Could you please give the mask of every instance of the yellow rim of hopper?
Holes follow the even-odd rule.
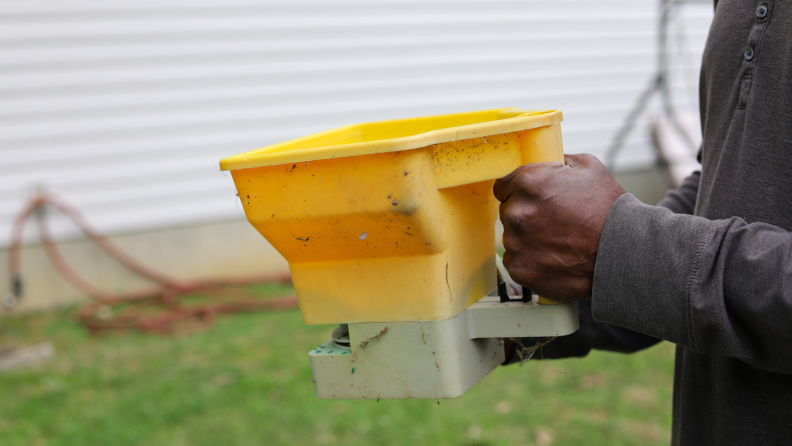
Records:
[[[220,164],[221,170],[232,170],[345,157],[409,150],[425,147],[429,145],[507,133],[548,126],[562,121],[562,112],[555,110],[527,111],[516,108],[505,108],[472,112],[403,119],[350,125],[272,145],[221,159]],[[410,131],[416,128],[424,128],[431,124],[441,125],[445,127],[410,135]],[[484,122],[453,126],[454,122],[468,122],[479,119]],[[397,133],[408,133],[408,136],[392,137],[395,128]],[[346,142],[354,138],[370,140],[358,142]]]

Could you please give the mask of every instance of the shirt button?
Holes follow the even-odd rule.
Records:
[[[753,48],[750,47],[745,50],[744,56],[747,61],[749,61],[753,59],[755,54]]]
[[[756,13],[756,17],[760,19],[766,18],[768,9],[766,5],[761,5],[757,8]]]

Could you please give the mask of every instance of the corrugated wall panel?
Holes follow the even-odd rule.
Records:
[[[218,158],[324,129],[356,122],[508,106],[561,109],[565,112],[564,135],[566,152],[591,152],[602,157],[615,130],[653,74],[658,7],[655,0],[579,1],[276,1],[167,0],[127,1],[44,1],[0,1],[0,243],[23,199],[35,188],[44,187],[68,198],[102,229],[113,233],[243,216],[228,175],[216,171]],[[675,101],[682,112],[695,112],[699,60],[712,12],[712,5],[687,5],[676,8],[670,26],[670,53]],[[643,118],[620,158],[620,166],[643,166],[654,162]],[[55,228],[62,237],[74,233],[67,223]]]

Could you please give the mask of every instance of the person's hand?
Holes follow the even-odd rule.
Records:
[[[500,201],[500,217],[504,227],[503,243],[505,248],[504,264],[515,281],[544,297],[560,301],[582,300],[591,297],[594,268],[600,237],[608,214],[614,202],[625,192],[598,159],[590,154],[564,156],[566,163],[558,162],[537,163],[522,166],[503,178],[496,181],[493,189],[495,197]]]

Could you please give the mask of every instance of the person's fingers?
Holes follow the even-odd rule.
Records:
[[[506,203],[502,203],[499,207],[499,217],[500,221],[504,228],[504,231],[508,231],[509,227],[505,217]]]
[[[516,176],[520,170],[520,167],[505,176],[501,178],[496,180],[493,186],[493,193],[495,197],[498,201],[502,203],[507,201],[511,194],[511,184],[513,180]]]
[[[505,234],[509,235],[518,236],[521,231],[521,227],[524,219],[528,217],[531,213],[532,204],[530,201],[522,200],[511,200],[501,204],[499,209],[501,221],[504,227]]]
[[[506,252],[504,255],[504,266],[506,266],[506,257],[507,253],[511,258],[512,253],[516,253],[521,252],[520,247],[520,237],[511,231],[505,231],[502,240],[504,248]]]
[[[506,250],[503,255],[502,260],[505,268],[509,271],[511,276],[510,267],[512,261],[512,257],[508,250]]]
[[[584,154],[565,155],[565,163],[569,166],[575,168],[586,168],[605,167],[602,163],[598,158],[593,155],[587,153],[583,153]]]
[[[562,281],[557,278],[554,280],[545,280],[530,289],[540,295],[549,299],[565,302],[574,300],[578,300],[591,297],[591,279],[584,277],[565,277]]]
[[[504,255],[503,259],[504,265],[509,273],[510,276],[515,282],[532,290],[543,283],[542,274],[539,270],[532,268],[527,265],[521,264],[515,261],[514,257],[507,251]]]
[[[597,158],[590,154],[577,154],[573,155],[565,155],[565,162],[553,162],[535,163],[521,166],[516,169],[502,178],[496,180],[493,186],[493,194],[498,201],[503,202],[507,201],[517,188],[524,192],[530,193],[538,186],[542,185],[547,179],[547,175],[555,174],[554,170],[566,167],[581,168],[605,167]]]
[[[496,199],[501,202],[507,201],[512,194],[519,189],[521,192],[530,194],[535,186],[541,183],[547,172],[559,168],[565,167],[565,164],[559,161],[553,161],[553,162],[535,163],[524,165],[519,167],[510,173],[496,181],[493,186],[493,193]]]

